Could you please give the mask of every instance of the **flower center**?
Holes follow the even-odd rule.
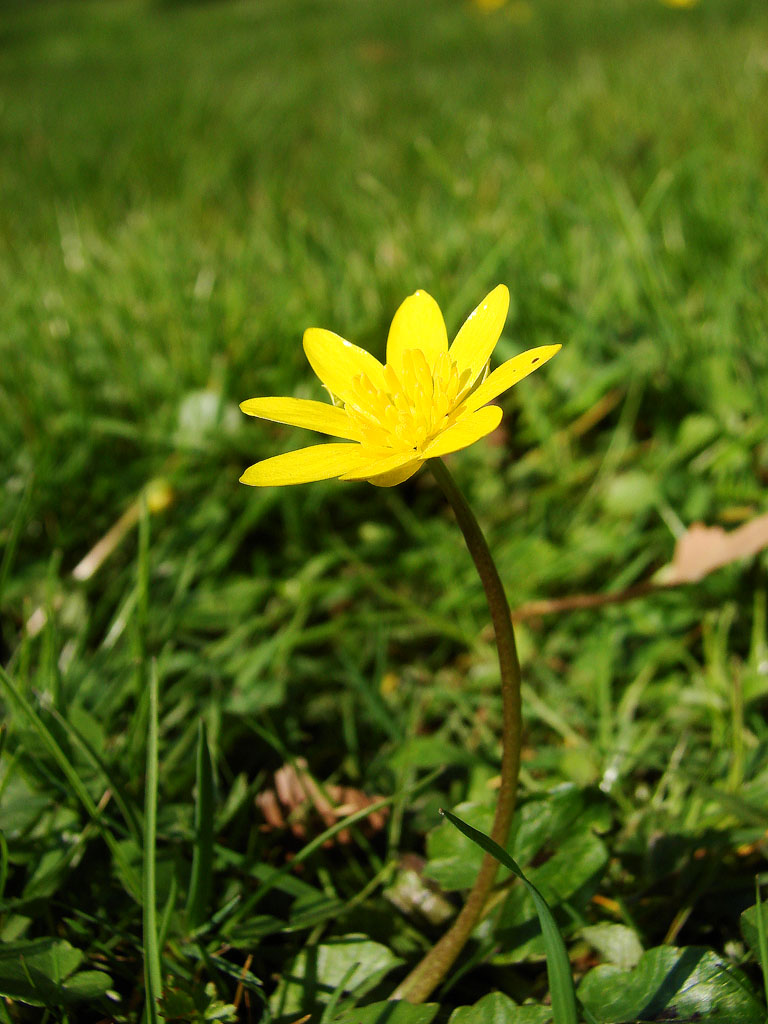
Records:
[[[412,449],[418,453],[437,435],[453,423],[472,371],[466,370],[460,375],[454,362],[447,353],[441,353],[432,368],[420,348],[403,351],[400,367],[396,370],[390,363],[384,367],[385,389],[376,388],[365,373],[357,376],[352,381],[353,396],[345,405],[347,413],[360,430],[362,444],[368,446],[399,450]]]

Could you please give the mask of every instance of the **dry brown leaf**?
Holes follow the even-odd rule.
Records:
[[[678,540],[672,562],[659,572],[656,580],[668,586],[697,582],[713,571],[730,563],[755,555],[768,546],[768,513],[754,519],[731,531],[726,531],[718,526],[709,527],[699,523],[692,525]]]

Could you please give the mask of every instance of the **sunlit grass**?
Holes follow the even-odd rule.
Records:
[[[142,978],[140,882],[150,663],[156,658],[160,685],[156,897],[164,963],[180,992],[200,995],[213,979],[223,1000],[258,1012],[306,944],[359,932],[412,964],[439,929],[383,897],[406,854],[423,854],[440,805],[491,801],[498,760],[498,681],[480,591],[436,490],[425,475],[385,495],[364,484],[326,484],[258,494],[236,485],[242,466],[311,441],[308,434],[274,425],[255,432],[236,404],[256,393],[322,399],[298,344],[305,326],[327,323],[381,357],[390,318],[403,296],[424,287],[442,304],[451,336],[480,294],[502,280],[513,297],[498,360],[537,345],[564,344],[556,360],[505,399],[504,433],[457,456],[452,465],[487,531],[513,606],[535,598],[628,586],[670,559],[677,531],[699,518],[732,526],[765,509],[768,337],[766,201],[768,23],[763,4],[722,0],[677,10],[655,2],[532,4],[529,20],[445,0],[396,7],[367,2],[159,4],[116,2],[9,4],[3,9],[0,306],[1,600],[3,661],[22,702],[3,690],[7,727],[0,771],[0,823],[9,851],[0,930],[3,942],[57,935],[109,971],[120,1001],[100,1002],[101,1011],[131,1015]],[[523,799],[544,799],[562,783],[585,787],[602,836],[582,839],[601,873],[560,915],[578,971],[596,962],[576,928],[610,921],[635,929],[643,946],[700,943],[740,960],[739,912],[753,902],[766,828],[765,583],[761,562],[721,570],[700,585],[601,610],[532,621],[522,627],[526,721]],[[298,869],[269,880],[327,826],[310,817],[303,835],[266,827],[254,797],[274,786],[273,772],[302,756],[321,785],[344,784],[393,802],[384,828],[353,827],[350,842],[317,847]],[[185,917],[196,837],[194,782],[200,720],[205,722],[216,784],[211,906]],[[487,967],[464,974],[442,999],[445,1008],[472,1003],[495,985],[519,1001],[546,991],[540,961],[512,972],[513,940],[482,941]],[[146,559],[134,527],[88,580],[70,573],[154,479],[168,481],[171,504],[150,516]],[[568,839],[557,821],[549,834],[512,851],[525,870]],[[440,766],[450,766],[421,790],[418,780]]]

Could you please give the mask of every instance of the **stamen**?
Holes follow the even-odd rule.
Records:
[[[440,353],[431,368],[422,349],[415,348],[403,351],[399,371],[389,364],[383,368],[384,389],[377,389],[365,373],[353,378],[351,400],[345,404],[346,411],[358,428],[365,446],[379,451],[411,449],[418,452],[437,434],[453,422],[471,373],[468,369],[459,375],[456,365],[447,353]]]

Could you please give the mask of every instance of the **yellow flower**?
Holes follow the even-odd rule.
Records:
[[[310,328],[304,333],[303,346],[310,365],[331,396],[333,404],[286,397],[253,398],[239,406],[247,415],[307,428],[346,440],[341,443],[321,444],[269,458],[249,467],[239,480],[253,486],[294,484],[337,477],[343,480],[367,480],[379,486],[393,486],[411,477],[426,460],[464,448],[493,431],[501,421],[502,409],[487,404],[551,358],[562,346],[550,345],[529,350],[509,360],[489,374],[488,363],[506,320],[509,302],[508,288],[499,284],[470,315],[449,348],[444,319],[434,298],[419,290],[405,300],[395,314],[388,335],[385,366],[367,352],[326,329]]]

